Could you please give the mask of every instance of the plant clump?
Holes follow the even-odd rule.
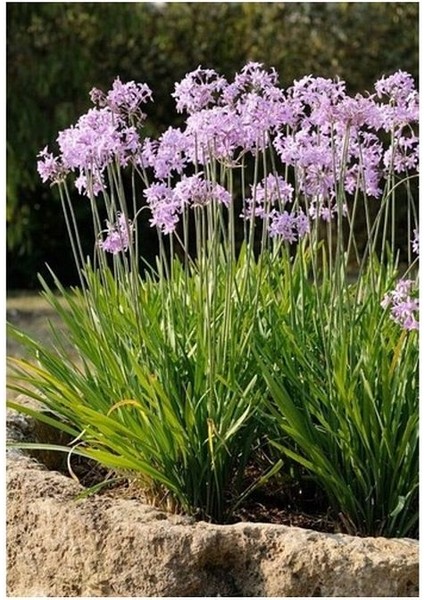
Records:
[[[90,96],[94,106],[74,125],[58,134],[58,155],[45,148],[37,157],[40,177],[58,188],[81,285],[66,290],[52,272],[52,285],[42,279],[44,294],[66,325],[76,358],[56,335],[54,348],[43,346],[12,327],[10,332],[24,344],[33,360],[11,360],[16,375],[11,387],[39,400],[52,416],[9,404],[72,435],[72,444],[55,449],[93,459],[124,478],[135,479],[149,499],[168,508],[218,522],[229,522],[252,493],[274,480],[283,491],[313,485],[347,532],[371,535],[406,536],[416,531],[418,486],[418,217],[413,187],[418,165],[418,96],[412,77],[401,70],[376,82],[373,94],[350,96],[343,81],[308,75],[282,90],[275,70],[251,61],[230,81],[212,70],[199,67],[174,86],[175,107],[186,119],[180,128],[169,127],[156,140],[142,135],[152,93],[146,84],[116,80],[108,93],[93,88]],[[93,256],[85,257],[69,188],[70,181],[90,205],[93,219]],[[156,264],[144,265],[140,224],[146,216],[158,235]],[[399,265],[399,242],[394,233],[400,203],[406,206],[408,266]],[[357,242],[358,226],[366,228],[367,240],[363,248]],[[254,478],[245,477],[253,465]]]

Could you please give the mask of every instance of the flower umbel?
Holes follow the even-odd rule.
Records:
[[[114,254],[127,251],[131,242],[132,232],[132,222],[126,219],[125,215],[121,213],[118,213],[116,223],[111,223],[107,222],[107,235],[105,240],[99,242],[100,248],[107,252]]]
[[[387,293],[381,302],[382,308],[390,308],[391,318],[405,330],[419,330],[419,323],[417,319],[419,308],[419,303],[417,296],[416,282],[412,280],[407,280],[401,279],[397,284],[395,290]]]
[[[54,157],[53,154],[48,152],[48,148],[47,146],[37,155],[40,159],[37,163],[37,170],[43,182],[51,181],[53,183],[57,183],[66,176],[67,171],[58,157]]]

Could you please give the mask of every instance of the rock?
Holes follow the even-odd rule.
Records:
[[[22,453],[12,452],[7,459],[7,551],[8,557],[7,596],[169,597],[212,597],[217,596],[260,597],[337,596],[341,597],[418,596],[418,541],[406,539],[362,538],[339,534],[327,534],[281,525],[243,523],[222,526],[199,522],[187,517],[167,514],[133,499],[96,496],[75,501],[76,495],[83,489],[78,483],[60,473],[48,470],[38,462]]]

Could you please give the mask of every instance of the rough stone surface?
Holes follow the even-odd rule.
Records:
[[[418,541],[408,539],[360,538],[339,534],[327,534],[281,525],[243,523],[221,526],[198,522],[186,517],[172,516],[134,500],[101,496],[74,500],[82,488],[78,483],[57,472],[47,470],[42,464],[15,450],[9,452],[7,463],[7,590],[8,596],[35,597],[138,597],[206,597],[210,596],[265,597],[309,596],[336,597],[418,596]],[[12,414],[8,416],[10,437],[15,438],[28,430],[28,422]]]

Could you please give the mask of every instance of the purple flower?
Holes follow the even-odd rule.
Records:
[[[280,131],[272,142],[284,166],[293,166],[298,190],[312,200],[321,197],[330,203],[338,186],[344,185],[346,192],[353,194],[358,189],[367,195],[377,198],[382,196],[382,181],[389,167],[399,173],[416,169],[418,164],[418,142],[407,127],[417,121],[418,98],[411,75],[400,72],[376,83],[377,94],[367,97],[359,95],[352,98],[346,95],[344,82],[308,76],[296,82],[286,93],[286,99],[283,103],[285,115],[289,115],[287,107],[291,107],[292,117],[288,123],[292,128]],[[393,132],[394,143],[386,149],[376,134],[382,129]],[[388,96],[389,104],[378,103],[377,99]],[[330,212],[324,209],[323,218],[330,218]]]
[[[310,231],[310,223],[308,218],[302,210],[298,210],[296,217],[296,224],[298,236],[299,240],[306,236]]]
[[[419,152],[418,139],[415,135],[411,134],[407,136],[400,135],[396,136],[394,142],[389,147],[384,154],[383,161],[385,166],[388,171],[394,169],[396,173],[406,172],[417,169],[419,161]]]
[[[329,201],[334,197],[337,186],[343,184],[346,191],[353,194],[358,187],[369,196],[380,197],[382,192],[380,184],[383,173],[382,166],[383,147],[377,136],[370,132],[339,121],[334,121],[330,127],[311,125],[309,117],[303,122],[299,122],[299,128],[293,132],[280,132],[274,140],[273,144],[283,164],[293,166],[299,190],[311,200],[321,197]]]
[[[144,168],[154,167],[159,143],[157,140],[152,140],[149,138],[145,138],[140,149],[138,154],[136,158],[136,162]]]
[[[145,189],[143,193],[145,197],[152,214],[150,221],[151,227],[155,226],[163,233],[168,234],[174,231],[179,221],[179,216],[182,210],[182,205],[181,200],[176,197],[172,189],[164,183],[155,183]]]
[[[217,106],[210,109],[206,109],[198,112],[190,116],[187,120],[187,126],[186,133],[192,140],[189,156],[193,163],[207,164],[212,158],[232,162],[234,159],[235,151],[243,146],[243,130],[239,117],[234,110],[228,107],[219,107]]]
[[[176,100],[176,107],[178,112],[186,111],[187,113],[192,114],[215,104],[222,91],[227,85],[225,78],[220,76],[212,69],[203,69],[200,65],[196,70],[186,75],[181,82],[175,84],[175,91],[172,95]]]
[[[391,313],[393,320],[400,324],[404,329],[409,330],[419,330],[419,324],[415,317],[415,314],[418,310],[419,306],[417,300],[407,299],[406,301],[400,302],[394,305],[391,310]]]
[[[148,85],[144,83],[140,84],[133,81],[122,83],[118,77],[114,82],[112,89],[108,92],[106,97],[108,105],[117,112],[122,109],[129,113],[133,113],[139,108],[140,104],[144,104],[152,99],[152,92]]]
[[[389,76],[384,76],[375,83],[375,89],[379,98],[381,98],[385,96],[399,104],[405,103],[415,92],[415,84],[412,76],[406,72],[399,70],[397,72]]]
[[[101,192],[105,190],[105,185],[102,173],[93,172],[87,171],[86,174],[80,173],[79,177],[75,180],[75,186],[80,194],[86,195],[89,197],[96,196]]]
[[[296,213],[291,213],[284,211],[280,213],[274,210],[271,214],[271,220],[269,226],[269,233],[270,237],[279,237],[284,241],[291,243],[293,243],[299,240],[309,232],[309,222],[304,212],[300,210]]]
[[[181,174],[187,162],[187,153],[190,149],[191,143],[190,139],[178,128],[169,127],[161,136],[158,144],[156,148],[156,155],[153,160],[155,176],[159,179],[166,179],[174,172]],[[146,146],[143,151],[146,153]]]
[[[273,207],[277,206],[281,209],[287,202],[291,202],[294,190],[292,186],[281,176],[276,176],[271,173],[259,183],[251,186],[251,197],[245,200],[245,207],[242,216],[244,218],[250,218],[254,216],[263,218],[268,212],[268,215]]]
[[[335,203],[327,200],[321,195],[317,195],[319,196],[314,197],[310,203],[308,209],[309,217],[314,220],[321,219],[326,222],[331,221],[337,209]]]
[[[346,96],[333,106],[331,111],[332,119],[336,125],[339,131],[343,132],[347,127],[352,128],[358,128],[367,126],[377,130],[381,128],[383,124],[382,114],[380,108],[376,103],[373,96],[367,97],[358,94],[353,98]]]
[[[276,213],[276,212],[272,215],[272,219],[269,225],[269,231],[270,237],[281,237],[285,241],[292,243],[297,240],[297,236],[296,217],[290,213],[286,211],[282,213]]]
[[[261,63],[255,62],[249,62],[241,69],[240,73],[236,74],[233,82],[225,87],[223,94],[223,98],[226,103],[230,105],[234,105],[239,101],[243,101],[243,97],[250,93],[270,99],[278,97],[281,97],[281,90],[277,87],[278,81],[278,75],[273,67],[270,71],[266,71]]]
[[[281,125],[286,122],[285,99],[283,91],[278,87],[278,76],[274,68],[267,72],[260,63],[250,62],[235,76],[234,81],[225,88],[222,95],[224,101],[229,108],[233,109],[239,120],[241,129],[240,145],[243,150],[255,153],[259,150],[263,150],[268,145],[269,135]]]
[[[252,193],[255,194],[256,201],[263,202],[267,199],[271,203],[277,203],[284,204],[287,202],[291,202],[294,191],[292,185],[288,183],[282,176],[276,176],[271,173],[260,183],[252,189]]]
[[[345,190],[349,193],[354,193],[355,189],[359,189],[369,196],[377,198],[381,196],[382,192],[380,185],[382,174],[382,167],[381,162],[383,154],[383,147],[377,136],[369,132],[359,131],[354,135],[352,135],[349,141],[349,153],[346,159],[347,167],[344,182]]]
[[[71,170],[78,168],[83,170],[96,168],[100,170],[110,161],[120,148],[120,138],[113,115],[109,109],[91,109],[79,119],[76,125],[60,132],[57,139],[64,164]]]
[[[345,98],[345,82],[340,80],[334,80],[308,75],[299,80],[294,82],[293,86],[287,90],[287,94],[293,106],[296,110],[299,121],[313,125],[327,125],[333,121],[333,107]]]
[[[395,289],[384,296],[381,305],[384,309],[390,308],[390,314],[392,319],[404,329],[409,330],[419,330],[419,324],[417,318],[419,311],[419,304],[418,299],[414,297],[417,293],[416,284],[413,280],[401,280],[398,281]]]
[[[393,131],[398,135],[402,128],[407,125],[413,123],[417,123],[419,118],[419,104],[418,93],[415,88],[415,84],[411,75],[403,71],[399,71],[387,77],[383,77],[375,83],[375,88],[379,99],[387,100],[387,104],[381,104],[380,109],[383,121],[383,126],[386,131]]]
[[[127,251],[131,242],[132,230],[132,224],[122,213],[118,213],[116,222],[112,224],[107,221],[107,235],[105,240],[100,242],[99,243],[100,248],[105,251],[114,254]]]
[[[402,301],[409,296],[414,285],[414,280],[406,280],[402,279],[398,281],[398,282],[394,291],[390,292],[390,297],[394,302],[398,302]]]
[[[202,172],[190,177],[183,177],[176,185],[174,189],[174,195],[180,202],[182,206],[188,205],[193,207],[198,206],[204,206],[210,203],[216,203],[228,206],[231,200],[231,196],[228,191],[220,185],[214,182],[204,180]]]
[[[271,133],[282,124],[283,117],[280,111],[280,104],[278,100],[265,98],[255,93],[248,93],[242,100],[237,103],[236,109],[239,116],[243,133],[242,146],[245,150],[253,150],[254,152],[265,149],[268,144],[269,134]]]
[[[130,160],[135,159],[139,150],[140,144],[138,132],[133,126],[126,126],[124,122],[108,108],[97,109],[95,108],[90,110],[77,121],[76,125],[60,132],[57,139],[61,153],[61,160],[65,168],[72,171],[78,170],[81,177],[77,179],[79,190],[83,187],[84,178],[88,171],[93,177],[98,184],[107,165],[118,161],[121,166],[126,166]]]
[[[285,101],[283,91],[276,86],[278,79],[275,69],[270,72],[265,71],[259,63],[248,63],[235,78],[233,83],[229,84],[224,80],[217,79],[214,71],[208,71],[208,84],[196,82],[192,90],[189,85],[193,78],[191,73],[184,81],[184,106],[190,114],[187,120],[187,134],[193,138],[192,149],[190,156],[190,161],[205,164],[212,158],[229,162],[236,160],[236,152],[242,153],[247,151],[255,153],[267,146],[270,134],[285,121],[286,116],[283,109]],[[195,74],[204,74],[205,70],[197,70]],[[183,95],[179,87],[179,98]],[[219,101],[215,102],[216,97]]]
[[[66,170],[58,157],[54,157],[53,154],[48,152],[48,148],[47,146],[37,155],[40,159],[37,163],[37,170],[43,182],[50,181],[53,183],[59,182],[62,178],[66,176]]]
[[[93,196],[105,191],[107,168],[135,165],[152,170],[156,181],[144,193],[152,213],[151,223],[165,233],[173,232],[184,207],[202,206],[211,202],[229,205],[231,199],[227,190],[207,178],[210,173],[222,173],[221,167],[230,168],[242,165],[242,158],[248,153],[256,155],[272,143],[281,162],[277,169],[296,182],[296,196],[308,213],[288,211],[286,205],[292,201],[294,190],[283,177],[264,172],[264,180],[251,187],[250,197],[246,199],[242,218],[269,218],[269,235],[282,237],[291,244],[309,232],[309,219],[329,220],[346,215],[346,207],[338,214],[337,193],[353,194],[359,192],[369,197],[380,198],[388,172],[403,173],[418,169],[418,138],[414,133],[418,115],[418,96],[412,76],[402,71],[376,81],[374,95],[349,97],[344,82],[310,75],[296,81],[285,91],[279,87],[276,69],[266,69],[261,63],[249,62],[229,82],[212,69],[199,67],[177,83],[173,95],[179,112],[188,113],[184,129],[168,128],[157,140],[141,139],[139,127],[144,118],[141,108],[153,95],[148,85],[133,82],[124,83],[117,77],[107,94],[93,88],[91,98],[96,105],[73,126],[58,134],[60,154],[56,158],[45,148],[39,155],[37,167],[43,181],[59,181],[70,171],[75,172],[78,191]],[[186,167],[197,172],[200,165],[205,165],[205,172],[189,177],[184,174]],[[120,229],[115,227],[109,234],[109,238]],[[418,237],[412,248],[418,248]],[[180,182],[172,181],[180,175]]]
[[[326,197],[333,195],[335,187],[334,163],[335,159],[330,137],[320,134],[309,128],[303,128],[291,135],[279,134],[274,141],[274,146],[284,164],[294,166],[299,190],[308,196],[313,197],[320,195]]]
[[[148,85],[144,83],[140,84],[133,81],[123,84],[118,76],[113,83],[112,89],[105,94],[100,90],[93,88],[90,93],[91,101],[101,107],[109,107],[112,112],[122,115],[122,116],[137,115],[139,122],[145,118],[145,114],[140,111],[140,105],[146,103],[152,99],[152,92]]]

